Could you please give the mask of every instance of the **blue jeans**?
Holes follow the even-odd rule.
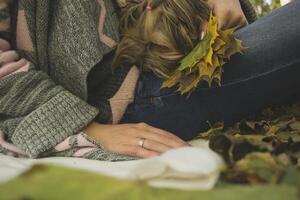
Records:
[[[298,100],[300,96],[300,1],[295,1],[288,5],[261,18],[254,23],[237,31],[236,36],[244,42],[244,46],[249,47],[243,55],[235,55],[224,67],[224,73],[221,87],[214,87],[210,88],[202,86],[196,89],[189,98],[180,95],[174,88],[170,89],[159,89],[163,80],[148,72],[143,72],[137,84],[136,95],[135,101],[128,108],[121,122],[122,123],[133,123],[144,122],[148,124],[171,132],[186,140],[192,139],[201,131],[206,130],[209,126],[208,122],[213,123],[220,121],[224,121],[227,126],[238,120],[249,117],[258,113],[265,107],[272,104],[285,104]]]

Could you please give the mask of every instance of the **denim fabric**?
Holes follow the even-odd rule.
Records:
[[[129,106],[121,122],[122,123],[133,123],[144,122],[150,125],[167,130],[186,140],[192,139],[201,131],[205,130],[210,127],[208,122],[213,123],[219,121],[224,121],[227,126],[238,120],[250,117],[260,112],[264,107],[274,104],[283,104],[290,103],[299,99],[300,95],[300,1],[295,1],[286,6],[263,17],[254,23],[237,31],[236,36],[242,40],[247,49],[243,55],[235,55],[224,67],[224,73],[221,87],[212,87],[202,86],[196,89],[190,97],[182,96],[176,92],[175,88],[169,89],[159,89],[163,80],[148,72],[142,73],[137,85],[135,102]]]

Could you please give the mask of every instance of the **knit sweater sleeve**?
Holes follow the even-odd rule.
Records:
[[[9,17],[8,0],[0,3],[0,50],[1,54],[0,59],[0,128],[15,145],[21,149],[30,157],[35,158],[40,156],[45,152],[49,150],[69,136],[77,133],[84,128],[87,124],[93,120],[98,113],[98,110],[90,105],[61,86],[54,83],[45,72],[36,69],[35,66],[26,60],[18,58],[14,51],[10,50],[11,47],[8,41],[10,27],[9,26]]]
[[[240,0],[240,3],[243,11],[247,19],[247,20],[250,24],[257,20],[257,14],[253,6],[250,1],[251,0]]]

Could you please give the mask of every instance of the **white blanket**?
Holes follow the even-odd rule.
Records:
[[[0,153],[0,183],[5,182],[14,178],[30,168],[35,164],[53,164],[62,166],[90,171],[121,179],[136,180],[143,180],[148,182],[151,186],[158,187],[163,187],[181,189],[196,189],[207,190],[213,188],[218,179],[220,169],[223,164],[222,160],[219,156],[209,149],[206,142],[198,140],[193,142],[192,143],[194,147],[188,147],[169,151],[157,157],[133,161],[119,162],[109,162],[90,160],[78,158],[67,158],[57,157],[38,159],[23,159],[2,155]]]

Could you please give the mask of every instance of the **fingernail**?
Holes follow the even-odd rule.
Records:
[[[200,39],[203,40],[205,36],[205,31],[202,31],[201,34]]]

